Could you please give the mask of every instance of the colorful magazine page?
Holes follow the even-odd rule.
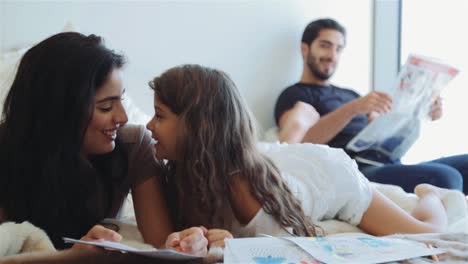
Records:
[[[359,263],[363,264],[370,263],[380,263],[397,261],[425,256],[429,256],[443,253],[447,250],[430,248],[424,244],[409,240],[387,237],[377,237],[361,233],[345,233],[323,237],[292,237],[284,238],[296,244],[320,261],[326,263],[335,264]]]
[[[224,264],[290,264],[294,263],[307,264],[318,264],[320,263],[309,254],[292,242],[274,237],[257,237],[253,238],[246,238],[226,239],[226,246],[224,250]]]
[[[392,109],[389,113],[383,114],[370,123],[353,138],[346,146],[347,149],[358,153],[357,158],[361,162],[373,165],[379,160],[368,160],[365,154],[360,156],[359,152],[367,150],[373,150],[381,153],[392,160],[398,160],[404,155],[415,142],[419,136],[420,121],[429,119],[430,110],[434,102],[439,96],[442,88],[448,84],[459,72],[455,67],[440,62],[435,59],[411,54],[401,69],[393,85],[387,88],[377,90],[384,92],[392,97]]]
[[[390,262],[440,254],[446,252],[446,250],[429,248],[425,244],[409,240],[387,237],[377,237],[361,233],[350,233],[346,234],[341,234],[324,237],[263,237],[247,238],[227,239],[224,254],[224,264],[318,264],[322,263],[341,264],[359,263],[361,264]]]

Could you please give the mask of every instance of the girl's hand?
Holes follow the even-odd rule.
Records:
[[[207,255],[207,249],[208,241],[205,236],[207,232],[205,228],[201,227],[192,227],[179,232],[175,232],[169,235],[166,241],[165,246],[167,248],[172,248],[178,251],[199,256],[204,257]]]
[[[224,240],[227,238],[233,238],[233,236],[229,231],[222,229],[211,229],[207,231],[207,235],[208,243],[209,248],[215,247],[219,247],[224,248],[225,244]]]
[[[90,241],[101,241],[103,240],[115,242],[119,242],[122,238],[122,236],[116,232],[110,229],[104,227],[100,225],[95,225],[86,235],[81,238],[81,240]],[[98,247],[90,245],[78,244],[78,243],[73,245],[72,249],[90,249],[94,250],[98,249]]]

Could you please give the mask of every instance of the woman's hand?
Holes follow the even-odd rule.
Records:
[[[99,225],[95,225],[86,235],[81,238],[81,240],[88,241],[101,241],[103,240],[115,242],[119,242],[122,238],[122,236],[116,232],[103,226]],[[78,243],[73,245],[72,249],[90,249],[95,250],[99,248],[91,245],[79,244]]]
[[[206,237],[207,232],[206,228],[202,227],[192,227],[179,232],[175,232],[169,235],[166,241],[165,246],[167,248],[172,248],[178,251],[199,256],[204,257],[207,255],[207,251],[208,241]]]
[[[224,240],[227,238],[233,238],[233,236],[229,231],[222,229],[211,229],[207,231],[207,235],[208,243],[209,248],[215,247],[219,247],[224,248],[225,244]]]

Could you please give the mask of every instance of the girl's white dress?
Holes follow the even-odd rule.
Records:
[[[329,147],[325,145],[309,144],[299,144],[260,143],[258,145],[261,152],[271,159],[280,170],[282,175],[296,198],[300,201],[305,213],[314,222],[332,219],[336,219],[347,222],[353,225],[358,225],[370,204],[373,192],[368,180],[360,173],[355,162],[342,150]],[[234,236],[254,236],[260,234],[265,234],[277,236],[291,236],[291,230],[282,228],[272,217],[261,209],[253,219],[245,226],[240,225],[233,216],[232,229]]]

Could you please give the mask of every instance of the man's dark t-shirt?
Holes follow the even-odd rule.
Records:
[[[275,120],[278,125],[280,115],[292,108],[299,101],[312,105],[320,115],[321,117],[335,110],[344,104],[360,97],[361,96],[352,90],[340,88],[332,85],[326,86],[311,84],[297,83],[287,88],[280,94],[275,107]],[[329,146],[337,148],[345,148],[348,142],[364,128],[368,123],[368,119],[366,115],[356,115],[328,144]]]

